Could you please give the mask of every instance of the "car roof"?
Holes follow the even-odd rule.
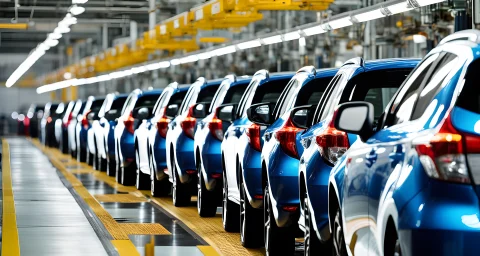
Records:
[[[413,68],[422,60],[418,58],[391,58],[389,59],[382,59],[365,61],[364,67],[366,71],[370,71],[386,69],[395,68]]]
[[[142,96],[155,95],[159,95],[161,94],[163,90],[161,89],[152,89],[154,90],[143,91]]]
[[[336,73],[338,72],[339,68],[324,68],[322,69],[316,69],[316,74],[315,78],[321,78],[335,76]]]

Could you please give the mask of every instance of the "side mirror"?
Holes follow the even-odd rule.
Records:
[[[178,113],[179,109],[179,105],[177,104],[171,104],[173,105],[168,105],[166,108],[166,110],[165,115],[170,118],[172,119],[176,117]]]
[[[248,118],[250,121],[259,125],[269,125],[273,123],[274,121],[273,115],[273,111],[275,104],[276,103],[258,103],[260,104],[256,104],[249,106],[251,107],[247,109],[247,114]]]
[[[374,109],[373,104],[366,102],[350,102],[339,105],[335,112],[333,121],[334,123],[334,127],[337,129],[345,132],[359,135],[360,139],[365,142],[373,135]]]
[[[216,108],[216,110],[215,114],[217,118],[223,121],[231,122],[236,119],[235,114],[238,104],[223,104]]]
[[[204,103],[199,103],[195,104],[192,108],[192,116],[196,118],[202,119],[206,117],[209,113],[210,103],[206,103],[202,102]]]
[[[139,108],[134,109],[132,114],[133,118],[141,120],[148,119],[150,115],[151,110],[150,112],[149,108],[143,107]]]
[[[314,113],[317,106],[315,105],[303,105],[305,106],[300,106],[295,108],[291,110],[290,115],[290,119],[295,126],[303,129],[307,129],[311,125],[313,118]]]

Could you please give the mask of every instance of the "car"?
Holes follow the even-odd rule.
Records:
[[[66,104],[65,111],[62,113],[61,118],[57,119],[55,123],[55,135],[58,142],[59,150],[63,153],[65,154],[69,152],[68,131],[68,126],[73,118],[73,113],[72,113],[75,105],[75,101],[71,101]]]
[[[359,137],[331,172],[329,179],[328,209],[329,223],[332,233],[334,245],[341,255],[351,254],[386,255],[479,255],[476,249],[480,233],[478,217],[480,213],[478,175],[479,134],[477,128],[480,112],[478,97],[480,96],[476,73],[480,68],[480,30],[465,30],[446,37],[430,52],[410,75],[383,111],[372,103],[359,101],[342,104],[336,109],[333,124],[336,129]],[[375,124],[378,112],[383,113]]]
[[[84,108],[86,104],[87,103],[81,100],[76,100],[72,112],[72,117],[68,123],[67,125],[67,129],[69,149],[70,152],[72,157],[75,158],[77,157],[77,146],[76,135],[76,131],[78,120],[78,116],[82,113]]]
[[[185,97],[190,85],[177,85],[174,83],[168,86],[165,90],[164,104],[167,103],[163,110],[160,107],[151,120],[151,123],[156,124],[151,127],[149,135],[148,146],[148,151],[151,186],[150,184],[151,195],[156,197],[161,196],[167,196],[171,191],[171,183],[169,182],[168,175],[166,152],[166,137],[168,130],[168,125],[177,115],[181,104]]]
[[[151,112],[163,90],[158,90],[142,91],[136,88],[128,97],[124,105],[116,126],[114,132],[115,139],[116,159],[117,166],[116,171],[116,181],[123,185],[134,185],[136,181],[136,169],[134,133],[143,120],[151,117]]]
[[[44,105],[34,104],[32,104],[29,109],[27,115],[28,120],[29,118],[29,133],[30,137],[35,138],[39,138],[39,134],[40,128],[39,130],[40,124],[40,120],[42,119],[44,111]]]
[[[52,116],[54,116],[58,107],[61,104],[53,103],[47,103],[45,106],[44,114],[41,121],[40,120],[41,132],[41,141],[43,145],[47,146],[51,145],[54,134],[49,134],[49,131],[51,131],[50,125],[52,124],[52,120],[53,120]]]
[[[262,140],[261,154],[260,158],[262,173],[258,178],[262,180],[264,199],[266,212],[264,220],[265,248],[268,253],[274,255],[284,253],[293,255],[295,248],[295,237],[298,233],[298,220],[300,215],[299,206],[298,181],[298,165],[301,152],[300,147],[300,138],[303,128],[298,126],[295,121],[307,121],[306,116],[299,115],[295,120],[290,114],[293,108],[301,108],[303,113],[316,106],[338,69],[321,69],[317,70],[312,66],[307,66],[300,69],[286,86],[274,107],[267,103],[253,105],[247,112],[250,120],[259,127],[266,126]],[[276,207],[274,211],[278,211],[278,215],[273,215],[270,211],[272,204]],[[244,157],[242,165],[247,165],[250,158]],[[245,212],[252,206],[246,205]],[[250,185],[245,183],[246,188]],[[266,115],[261,112],[266,111]]]
[[[89,96],[86,101],[85,106],[83,110],[77,117],[77,123],[75,131],[76,132],[77,152],[77,160],[80,162],[86,162],[88,164],[93,166],[94,162],[94,158],[93,153],[95,149],[94,146],[92,137],[88,135],[92,123],[96,113],[100,110],[102,103],[103,105],[104,98],[101,97],[97,98],[93,96]]]
[[[65,112],[67,107],[65,103],[61,102],[63,103],[59,103],[55,111],[56,112],[50,113],[49,118],[47,118],[46,129],[48,141],[48,146],[53,148],[57,148],[59,147],[60,139],[60,135],[56,128],[57,124],[57,123],[61,122],[63,117],[63,113]]]
[[[91,126],[89,135],[93,136],[94,146],[95,150],[94,161],[94,169],[101,171],[106,172],[108,168],[107,153],[108,144],[107,137],[112,125],[114,126],[115,119],[118,118],[121,109],[128,95],[129,94],[118,95],[114,93],[109,93],[105,98],[100,109],[93,118],[93,121]]]
[[[233,121],[226,131],[221,147],[222,153],[222,164],[224,171],[223,179],[222,220],[225,231],[232,232],[241,231],[241,243],[246,247],[258,247],[263,245],[263,197],[261,183],[260,148],[260,132],[256,127],[247,117],[247,110],[252,104],[269,103],[273,104],[278,100],[281,93],[295,73],[294,72],[276,73],[270,73],[266,70],[259,70],[253,76],[249,85],[246,90],[233,114]],[[240,214],[240,205],[245,203],[246,199],[253,208],[248,210],[248,215]],[[241,194],[240,191],[245,191],[244,186],[239,186],[248,182],[251,184],[248,188],[250,197],[246,197],[246,193]],[[241,163],[245,157],[250,159],[247,165],[240,167]],[[252,150],[246,151],[247,147],[252,148]],[[245,155],[246,152],[251,155]]]
[[[116,174],[116,169],[117,165],[115,159],[115,141],[114,130],[118,122],[118,118],[121,116],[121,112],[125,102],[127,101],[128,94],[122,94],[118,95],[116,93],[109,110],[105,114],[104,116],[99,119],[100,124],[103,128],[103,134],[105,149],[107,165],[107,175],[114,177]],[[101,133],[102,131],[95,130],[95,135],[101,137],[102,135],[97,133]],[[104,162],[104,159],[100,160]]]
[[[223,80],[213,98],[212,102],[208,104],[200,103],[194,108],[194,116],[198,119],[194,139],[194,149],[195,163],[198,175],[197,180],[197,208],[198,212],[201,217],[212,217],[216,215],[217,210],[217,206],[221,206],[222,201],[223,177],[222,173],[221,144],[225,132],[233,120],[232,117],[232,112],[239,102],[251,80],[249,77],[242,77],[238,78],[234,75],[228,75]]]
[[[307,110],[307,120],[314,120],[304,126],[305,130],[301,133],[299,147],[303,152],[300,157],[297,178],[299,198],[296,202],[300,209],[300,213],[304,216],[299,218],[299,224],[303,227],[304,233],[306,254],[313,255],[327,252],[332,241],[328,225],[328,177],[333,167],[341,156],[355,140],[357,136],[340,132],[332,127],[331,123],[335,107],[344,102],[359,100],[366,100],[378,106],[379,111],[376,116],[381,114],[381,110],[388,102],[420,60],[416,59],[392,59],[365,61],[361,58],[353,58],[344,63],[327,88],[316,108]],[[273,218],[280,219],[286,214],[281,208],[289,204],[281,200],[276,201],[271,197],[272,201],[269,205],[277,208],[271,210]],[[286,232],[280,221],[276,223],[281,232]],[[294,244],[294,238],[290,236],[284,243]],[[298,111],[292,111],[292,116],[297,115]],[[271,187],[272,192],[278,188]]]
[[[196,103],[210,103],[222,80],[220,79],[209,81],[202,77],[200,77],[191,85],[183,101],[177,116],[168,124],[168,130],[166,138],[166,147],[167,167],[169,180],[173,185],[172,193],[173,203],[176,207],[188,205],[191,201],[191,196],[197,192],[197,171],[194,158],[194,135],[197,119],[193,117],[193,108]]]
[[[30,121],[28,117],[28,113],[29,107],[23,106],[22,106],[19,111],[18,113],[17,122],[17,134],[19,135],[23,135],[28,136],[29,134],[29,129]]]
[[[156,168],[151,167],[152,163],[149,161],[154,161],[152,158],[152,152],[153,148],[157,148],[156,150],[162,152],[157,152],[158,156],[163,155],[163,159],[165,159],[165,139],[168,124],[170,120],[167,115],[174,116],[178,112],[178,108],[188,89],[188,86],[180,86],[175,81],[165,88],[156,103],[152,113],[151,118],[147,119],[139,125],[134,134],[137,172],[136,185],[137,189],[151,189],[152,182],[155,178]],[[157,184],[157,190],[153,189],[153,195],[156,192],[166,191],[163,194],[169,193],[171,188],[167,180],[167,184]],[[153,146],[156,139],[164,141],[159,145],[160,141],[157,141],[157,146]],[[161,171],[163,175],[163,171],[166,166],[165,160]],[[160,134],[160,138],[155,138]],[[164,177],[159,177],[160,179]]]

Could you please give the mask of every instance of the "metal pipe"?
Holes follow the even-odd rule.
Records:
[[[113,12],[134,13],[146,13],[150,10],[146,7],[135,8],[123,7],[111,7],[105,6],[107,7],[86,7],[87,11],[93,13],[108,13]],[[62,7],[42,6],[21,6],[17,9],[22,12],[29,11],[34,7],[36,12],[51,12],[53,11],[68,12],[69,7]],[[3,7],[1,11],[14,11],[18,8],[14,7]]]
[[[149,30],[151,30],[155,28],[156,22],[156,1],[154,0],[149,0],[149,11],[148,9],[149,17]]]

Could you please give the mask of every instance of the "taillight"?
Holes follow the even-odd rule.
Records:
[[[127,130],[129,132],[133,134],[134,132],[134,124],[135,120],[132,115],[132,113],[130,113],[130,114],[124,122],[125,127]]]
[[[222,125],[222,120],[218,119],[215,114],[210,122],[209,121],[208,127],[210,131],[211,134],[217,139],[221,141],[223,140],[224,135]]]
[[[315,141],[318,147],[321,156],[328,162],[333,165],[337,162],[340,157],[346,152],[349,147],[348,137],[346,133],[342,131],[335,129],[332,122],[328,126],[322,133],[316,136]]]
[[[192,117],[193,110],[193,106],[191,107],[190,107],[187,115],[184,120],[180,123],[180,125],[184,133],[189,137],[193,139],[194,137],[194,131],[196,123],[196,118]]]
[[[166,138],[166,136],[168,129],[168,125],[170,121],[171,120],[165,117],[161,117],[157,122],[157,130],[160,136],[164,138]]]
[[[278,140],[282,149],[286,154],[290,156],[298,159],[299,158],[296,146],[296,138],[297,132],[302,131],[302,129],[297,127],[291,122],[290,118],[289,118],[281,129],[274,133],[275,138]]]
[[[256,124],[252,124],[251,126],[247,128],[246,133],[248,140],[250,144],[255,150],[260,151],[261,151],[260,134],[260,126]]]
[[[89,121],[88,123],[88,119],[87,117],[90,112],[89,110],[88,112],[84,114],[81,122],[83,127],[85,128],[83,129],[88,129],[90,125]]]
[[[72,119],[73,119],[73,115],[71,112],[68,116],[68,118],[66,121],[65,118],[63,123],[64,127],[66,127],[70,124]]]
[[[453,126],[449,115],[444,122],[438,133],[433,136],[428,142],[422,142],[422,137],[414,141],[415,148],[419,155],[420,162],[421,162],[427,175],[433,178],[449,181],[463,183],[470,183],[470,178],[468,174],[466,159],[462,142],[462,136]],[[466,144],[468,149],[468,138]]]

